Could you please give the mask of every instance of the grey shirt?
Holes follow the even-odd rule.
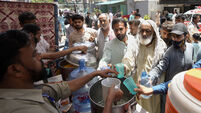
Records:
[[[151,75],[152,80],[155,80],[161,76],[163,72],[166,72],[165,77],[165,82],[170,80],[178,73],[182,71],[188,70],[188,69],[192,68],[193,62],[193,48],[192,44],[188,43],[186,43],[186,48],[184,52],[179,48],[180,49],[175,48],[173,45],[169,47],[167,51],[165,53],[163,57],[159,62],[149,73],[150,77]]]

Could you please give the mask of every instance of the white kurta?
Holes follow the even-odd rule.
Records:
[[[128,48],[127,52],[124,57],[122,61],[122,62],[126,68],[126,72],[128,76],[131,72],[133,73],[132,75],[135,82],[138,83],[138,81],[140,78],[142,71],[146,71],[147,73],[156,65],[160,58],[162,58],[163,55],[166,49],[166,45],[164,41],[160,38],[159,33],[159,32],[155,23],[151,20],[146,20],[147,22],[151,24],[155,32],[154,39],[153,43],[149,46],[144,46],[138,43],[138,47],[132,48]],[[143,99],[137,102],[142,105],[142,107],[151,113],[160,113],[160,100],[159,96],[153,96],[149,99]]]
[[[122,57],[123,58],[127,50],[127,46],[133,45],[136,45],[133,43],[136,43],[136,40],[132,37],[134,36],[128,35],[127,34],[128,39],[127,41],[127,45],[122,41],[121,41],[117,38],[114,39],[109,42],[107,42],[104,48],[104,51],[102,59],[100,60],[98,69],[102,69],[100,68],[107,66],[109,64],[114,64],[112,65],[119,63],[123,62],[122,61]]]

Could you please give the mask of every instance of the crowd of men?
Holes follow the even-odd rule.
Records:
[[[105,70],[100,70],[106,67],[120,63],[124,63],[125,77],[132,76],[136,84],[139,84],[141,73],[146,71],[153,85],[158,84],[162,82],[169,83],[172,78],[178,73],[192,68],[194,63],[200,60],[198,57],[201,53],[199,42],[201,38],[200,36],[198,23],[200,19],[199,15],[194,15],[192,21],[187,28],[184,24],[184,18],[179,14],[175,16],[175,23],[169,20],[166,21],[159,25],[154,20],[144,20],[138,16],[140,15],[133,11],[128,22],[121,18],[111,18],[109,14],[103,13],[98,16],[98,20],[99,26],[97,30],[92,28],[88,14],[86,18],[79,14],[68,14],[68,24],[66,28],[65,33],[70,48],[57,52],[49,52],[51,48],[41,35],[41,30],[36,21],[36,16],[29,12],[24,12],[18,16],[22,30],[11,30],[0,34],[0,52],[3,53],[0,57],[0,91],[5,93],[0,93],[0,104],[2,107],[0,111],[4,113],[9,112],[20,113],[25,112],[33,113],[31,112],[55,113],[60,112],[54,102],[62,98],[68,97],[74,91],[80,88],[95,76],[108,77],[107,73],[118,73],[114,70],[107,69]],[[73,47],[73,44],[79,42],[85,42],[90,41],[98,47],[96,56],[98,64],[97,71],[71,81],[66,81],[55,84],[47,84],[41,89],[34,89],[33,83],[39,80],[43,80],[46,76],[44,65],[42,64],[46,62],[46,59],[55,59],[71,53],[72,51],[79,50],[86,52],[87,48],[86,46]],[[161,99],[159,95],[154,95],[148,99],[141,99],[137,100],[142,107],[150,113],[164,113],[165,94]],[[122,95],[122,91],[116,90],[112,87],[109,92],[109,96],[106,102],[106,106],[103,112],[106,113],[110,113],[111,111],[112,102],[118,100]],[[158,94],[153,88],[150,92],[146,92],[146,87],[138,85],[140,87],[134,90],[140,93],[147,94],[153,93]]]

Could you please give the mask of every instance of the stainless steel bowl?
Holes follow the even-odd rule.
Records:
[[[91,103],[91,112],[94,113],[102,113],[103,109],[104,109],[104,105],[102,103],[101,105],[102,97],[102,88],[101,81],[103,80],[101,80],[97,82],[90,88],[89,95]],[[114,106],[112,108],[112,113],[125,113],[129,110],[131,110],[131,107],[136,107],[134,106],[136,103],[135,98],[136,97],[132,95],[123,84],[123,82],[124,78],[119,80],[121,80],[121,85],[120,89],[122,90],[124,94],[123,93],[123,98],[125,102]]]

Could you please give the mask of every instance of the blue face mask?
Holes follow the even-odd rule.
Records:
[[[172,39],[172,43],[175,48],[179,48],[183,46],[182,45],[185,43],[185,39],[183,40],[182,40],[178,42],[179,41],[173,41]]]

